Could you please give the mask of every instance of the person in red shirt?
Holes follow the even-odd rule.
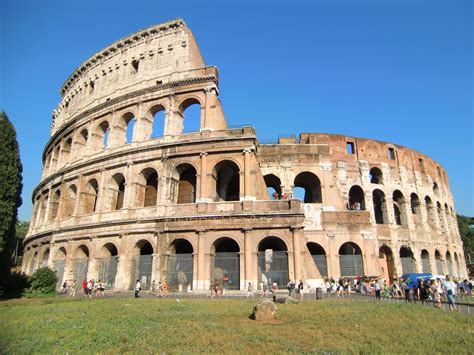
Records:
[[[88,284],[87,280],[84,279],[83,283],[82,281],[82,286],[84,294],[84,296],[87,296],[88,292]]]

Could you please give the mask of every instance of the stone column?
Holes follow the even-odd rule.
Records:
[[[206,152],[202,152],[204,153],[200,153],[201,164],[200,168],[199,189],[199,195],[197,199],[197,202],[211,202],[213,201],[209,198],[207,186],[208,182],[207,163],[207,157],[208,153]]]
[[[124,198],[123,209],[127,209],[133,206],[132,200],[136,195],[132,189],[134,185],[131,180],[134,175],[133,172],[133,161],[132,163],[131,161],[127,163],[127,169],[125,179],[125,189]]]
[[[49,189],[48,194],[48,202],[45,207],[45,212],[43,222],[42,220],[43,225],[47,225],[49,222],[49,216],[51,203],[52,193],[52,189]]]
[[[301,252],[300,243],[303,236],[302,234],[303,228],[303,226],[296,226],[291,228],[292,232],[293,245],[294,255],[294,276],[295,280],[297,280],[301,279]]]
[[[252,148],[247,148],[243,150],[244,158],[244,200],[251,199],[252,199],[251,184],[251,173],[250,164],[251,166],[250,157],[250,153],[252,152]]]
[[[215,109],[216,111],[217,92],[215,87],[206,87],[204,90],[205,95],[205,99],[204,108],[201,108],[200,128],[202,130],[206,129],[213,130],[215,127],[214,123]]]
[[[205,285],[209,275],[205,275],[205,252],[204,247],[205,231],[195,231],[198,235],[198,244],[197,267],[197,276],[195,285],[193,285],[193,289],[195,290],[206,291]]]
[[[241,279],[244,279],[244,286],[251,282],[255,286],[257,282],[256,274],[252,272],[252,254],[250,238],[251,238],[252,228],[242,228],[242,232],[244,235],[244,262],[245,260],[244,269],[244,275],[241,275]]]

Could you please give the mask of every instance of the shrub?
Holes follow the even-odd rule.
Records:
[[[43,294],[48,294],[55,293],[56,284],[57,280],[57,276],[55,272],[47,267],[38,268],[30,278],[31,291],[34,293]]]

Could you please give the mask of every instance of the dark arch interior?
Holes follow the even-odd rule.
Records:
[[[259,252],[264,251],[268,249],[270,249],[274,251],[287,251],[287,247],[283,240],[277,237],[266,237],[260,242],[258,246],[258,250]]]
[[[392,251],[388,246],[384,245],[385,246],[380,247],[379,252],[379,256],[380,258],[381,254],[384,254],[386,256],[392,256]]]
[[[89,252],[88,248],[84,245],[80,245],[82,246],[79,246],[76,252],[76,257],[79,258],[84,258],[84,257],[88,258],[89,256]]]
[[[103,248],[105,253],[103,254],[107,254],[111,256],[117,256],[118,254],[118,253],[117,249],[115,245],[111,243],[108,243],[103,246]]]
[[[142,240],[137,243],[137,247],[138,247],[140,251],[140,255],[149,255],[153,254],[153,248],[150,242],[146,241],[147,240]]]
[[[411,249],[404,247],[403,246],[400,250],[400,257],[403,258],[409,257],[413,257],[413,253],[412,253]]]
[[[435,258],[437,259],[441,259],[441,255],[439,251],[437,249],[435,252]]]
[[[280,198],[282,193],[281,188],[281,181],[278,177],[273,174],[268,174],[264,176],[264,180],[267,187],[268,188],[272,188],[277,194],[276,198]]]
[[[429,255],[428,251],[424,249],[423,251],[422,249],[421,256],[424,260],[425,259],[429,259]]]
[[[345,243],[340,247],[339,251],[339,255],[361,255],[361,250],[358,246],[357,244],[350,242],[346,243]]]
[[[323,247],[320,245],[316,243],[312,242],[308,242],[307,245],[307,247],[311,255],[326,255],[326,253]]]
[[[349,191],[349,209],[354,210],[364,210],[366,209],[364,196],[364,192],[360,186],[355,185],[354,184]]]
[[[371,170],[370,168],[369,179],[370,177],[370,182],[374,184],[382,184],[383,180],[383,175],[380,169],[378,168],[372,168]]]
[[[230,238],[221,238],[214,243],[215,253],[222,252],[239,252],[240,250],[238,243],[234,240]]]
[[[179,178],[177,204],[186,203],[195,203],[196,197],[196,174],[197,174],[196,170],[193,166],[188,164],[183,165],[178,167]]]
[[[304,199],[303,203],[322,203],[321,184],[319,178],[314,174],[310,172],[302,172],[296,176],[294,182],[294,186],[302,188],[305,190]]]
[[[177,254],[189,254],[194,252],[193,248],[190,242],[184,239],[175,239],[172,243],[172,253]]]
[[[216,165],[215,169],[216,187],[216,193],[218,198],[225,201],[238,201],[240,198],[239,170],[238,166],[234,162],[230,161],[222,161]]]
[[[384,218],[382,206],[385,201],[385,196],[384,194],[381,190],[375,189],[372,194],[373,198],[373,202],[375,219],[377,224],[383,224],[384,222]]]

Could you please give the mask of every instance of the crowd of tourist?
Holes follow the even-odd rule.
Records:
[[[456,305],[456,295],[461,294],[472,295],[473,281],[468,279],[452,279],[449,274],[442,278],[433,277],[427,280],[420,279],[415,285],[410,285],[402,278],[395,280],[389,285],[386,279],[370,277],[365,278],[361,277],[357,277],[353,279],[345,278],[338,279],[330,278],[325,279],[325,284],[326,292],[335,294],[338,297],[355,292],[374,296],[380,300],[382,296],[387,298],[405,299],[406,302],[419,302],[423,303],[428,302],[432,302],[435,307],[442,308],[442,301],[446,299],[451,310],[457,310]]]
[[[82,292],[83,297],[87,297],[92,298],[92,296],[99,297],[104,297],[105,295],[106,284],[105,280],[100,280],[96,281],[92,279],[88,281],[84,279],[81,284]],[[75,297],[76,295],[78,286],[76,280],[65,280],[62,285],[61,293],[67,295],[71,297]]]

